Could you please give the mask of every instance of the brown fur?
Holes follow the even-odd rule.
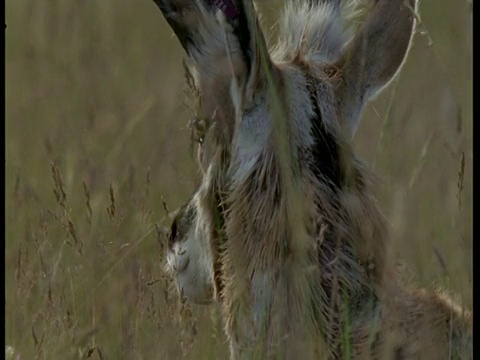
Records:
[[[382,287],[376,286],[375,294],[379,299],[375,302],[370,292],[366,291],[362,292],[362,284],[357,285],[357,293],[350,291],[354,296],[349,302],[348,308],[342,304],[343,291],[339,291],[335,294],[337,303],[341,308],[336,313],[348,312],[349,322],[347,327],[330,322],[326,324],[327,329],[336,326],[336,333],[330,333],[330,342],[329,346],[333,347],[334,358],[343,358],[345,342],[348,342],[352,359],[471,359],[472,343],[472,322],[471,313],[455,304],[448,296],[439,292],[411,289],[400,282],[394,274],[390,272],[386,283]],[[208,279],[197,279],[196,284],[189,287],[197,292],[188,300],[200,303],[208,303],[213,300],[212,293],[208,292],[212,285]],[[287,344],[281,350],[287,359],[297,354],[307,357],[303,343],[299,347],[289,348]],[[339,267],[335,269],[337,278],[345,282],[356,275],[348,269]],[[192,228],[195,221],[190,215],[181,211],[177,216],[176,222],[181,222],[185,229],[189,221]],[[329,351],[319,346],[316,352],[310,353],[313,358],[325,358]],[[173,241],[180,244],[185,242],[184,232],[177,231],[177,237]],[[330,311],[336,304],[324,304],[326,313],[334,314]],[[324,238],[326,229],[322,227],[318,240],[320,244]],[[324,283],[331,283],[321,272],[320,277]],[[355,304],[370,303],[369,306],[355,307]],[[316,268],[312,268],[310,273],[318,275]],[[191,266],[190,270],[197,274],[198,270]],[[227,313],[227,321],[235,321]],[[235,333],[242,337],[241,329]],[[277,311],[286,311],[283,306]],[[227,299],[218,299],[223,303]],[[327,270],[324,265],[320,270]],[[348,290],[355,290],[354,285]],[[237,284],[232,281],[231,286]],[[235,323],[228,325],[234,327]],[[181,282],[186,280],[176,279]]]

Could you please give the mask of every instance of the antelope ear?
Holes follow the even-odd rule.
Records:
[[[204,96],[211,96],[221,99],[231,91],[232,80],[243,90],[247,87],[253,92],[258,85],[263,76],[265,66],[271,66],[265,42],[253,4],[251,0],[154,0],[181,43],[189,58],[189,64],[196,86]]]
[[[248,81],[249,87],[254,89],[257,83],[265,80],[267,72],[271,71],[272,67],[266,43],[252,0],[230,0],[231,3],[235,2],[235,6],[238,12],[236,18],[226,16],[226,21],[230,24],[233,37],[237,43],[240,51],[239,55],[243,58],[247,72],[245,77]]]
[[[343,122],[342,126],[346,128],[348,134],[353,137],[358,126],[361,111],[367,100],[382,90],[396,75],[404,62],[411,42],[416,17],[415,13],[418,0],[375,0],[373,8],[366,21],[353,38],[346,46],[339,61],[334,66],[341,70],[340,84],[337,88],[337,93],[341,107]]]
[[[192,36],[193,27],[188,25],[188,13],[194,11],[196,2],[187,0],[177,0],[173,1],[169,0],[153,0],[164,16],[167,22],[174,32],[179,40],[183,48],[188,52],[193,45]]]

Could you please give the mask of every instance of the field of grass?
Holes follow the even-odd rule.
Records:
[[[190,146],[190,134],[186,126],[192,111],[185,104],[181,49],[152,0],[40,1],[6,0],[6,169],[5,340],[12,358],[31,359],[226,359],[228,351],[217,309],[182,305],[161,268],[164,238],[158,225],[168,225],[165,206],[172,210],[184,202],[200,178]],[[356,151],[372,165],[383,180],[377,196],[391,222],[396,254],[402,261],[409,282],[431,288],[440,287],[459,296],[467,307],[472,307],[472,4],[467,0],[422,0],[420,6],[421,22],[406,64],[397,80],[366,108],[355,142]],[[283,1],[259,1],[269,23],[275,19],[275,10]]]

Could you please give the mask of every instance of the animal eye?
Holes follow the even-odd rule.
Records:
[[[197,116],[194,116],[189,122],[188,127],[190,128],[191,132],[191,137],[192,141],[201,144],[203,144],[207,129],[207,121]]]

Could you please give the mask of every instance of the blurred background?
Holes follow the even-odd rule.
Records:
[[[226,358],[228,352],[217,308],[182,305],[162,269],[162,231],[154,225],[170,225],[165,214],[183,203],[200,179],[186,126],[193,113],[186,101],[182,64],[183,52],[152,0],[41,1],[6,0],[6,254],[6,343],[10,358],[33,359],[131,359]],[[382,180],[377,196],[392,225],[395,253],[410,284],[456,293],[466,307],[472,307],[472,3],[468,0],[420,1],[421,20],[408,59],[398,78],[366,108],[355,142],[355,151],[373,167]],[[284,1],[258,1],[265,16],[266,30],[275,25],[277,10]]]

